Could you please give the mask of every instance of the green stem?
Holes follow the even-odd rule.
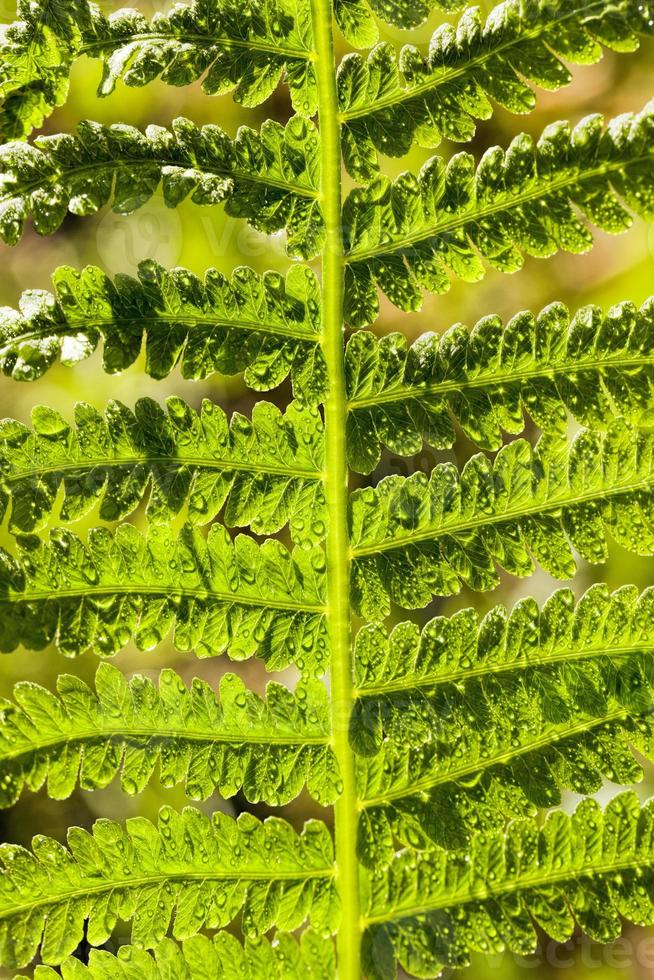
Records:
[[[329,518],[327,545],[328,581],[328,622],[331,650],[331,681],[333,742],[343,781],[343,790],[335,808],[337,881],[342,904],[342,920],[338,938],[338,980],[360,980],[360,921],[358,867],[356,851],[357,802],[353,760],[348,737],[349,723],[353,702],[353,676],[349,588],[350,566],[347,518],[348,474],[345,449],[346,411],[346,393],[344,373],[344,333],[343,310],[344,250],[341,222],[342,195],[341,184],[341,155],[332,25],[332,0],[311,0],[317,59],[323,207],[326,225],[326,241],[322,264],[323,311],[323,342],[329,377],[329,390],[325,406],[326,440],[326,490]]]

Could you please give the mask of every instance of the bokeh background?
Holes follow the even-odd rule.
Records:
[[[158,195],[136,214],[125,218],[106,210],[91,219],[70,217],[52,238],[40,238],[29,229],[17,249],[0,245],[0,304],[15,306],[22,289],[49,287],[51,272],[59,265],[97,264],[110,273],[135,273],[140,259],[152,258],[167,266],[184,265],[200,275],[211,265],[227,273],[240,264],[284,270],[288,265],[282,236],[267,239],[216,209],[202,209],[190,204],[168,211]],[[524,270],[511,278],[492,272],[476,286],[455,283],[447,296],[426,298],[422,312],[405,316],[386,303],[376,331],[404,330],[412,340],[427,330],[443,331],[459,320],[471,326],[482,316],[492,312],[507,317],[523,309],[537,310],[556,298],[574,309],[590,301],[607,307],[626,298],[639,304],[654,292],[654,228],[636,219],[630,232],[616,239],[597,232],[595,250],[583,257],[561,255],[546,262],[527,259]],[[0,379],[0,417],[9,416],[28,422],[34,404],[48,404],[72,420],[74,402],[84,400],[101,410],[112,397],[131,406],[145,394],[162,402],[168,394],[179,394],[197,408],[205,396],[217,401],[228,411],[249,412],[255,399],[238,378],[215,377],[204,383],[185,382],[177,371],[162,383],[146,377],[140,361],[122,375],[110,377],[102,372],[100,351],[75,369],[57,366],[38,382],[26,384]],[[285,122],[291,107],[283,87],[257,110],[243,110],[228,97],[206,98],[198,85],[176,90],[157,82],[144,89],[130,89],[121,84],[109,99],[97,99],[100,64],[83,59],[74,68],[69,102],[48,120],[44,132],[70,132],[80,120],[120,121],[143,127],[150,123],[166,124],[181,114],[199,123],[216,122],[232,134],[241,123],[257,127],[266,116]],[[480,124],[471,150],[478,156],[490,145],[505,144],[520,131],[538,133],[555,118],[575,121],[599,109],[608,116],[639,109],[654,95],[654,39],[648,39],[635,56],[607,56],[596,67],[574,68],[570,86],[556,94],[538,92],[538,108],[530,117],[517,117],[498,109],[491,121]],[[522,960],[509,955],[477,959],[461,980],[567,977],[571,980],[648,980],[654,977],[654,932],[629,928],[615,946],[603,949],[579,938],[562,947],[545,941],[535,956]],[[67,825],[90,826],[99,815],[122,820],[136,813],[154,817],[162,801],[181,807],[186,802],[182,788],[164,791],[155,781],[135,799],[123,794],[117,781],[104,791],[91,794],[77,790],[67,802],[49,802],[44,791],[24,796],[12,810],[0,814],[1,840],[27,844],[36,832],[64,840]],[[268,676],[256,660],[234,666],[225,658],[202,662],[176,653],[168,641],[152,652],[125,649],[114,661],[128,676],[138,671],[156,678],[162,666],[173,665],[188,684],[197,675],[216,685],[224,672],[237,669],[251,688],[263,694]],[[32,679],[52,688],[57,675],[68,670],[91,681],[98,663],[91,653],[68,664],[54,649],[37,654],[21,651],[0,659],[0,696],[9,697],[15,681]],[[494,593],[480,596],[467,593],[435,604],[415,617],[418,622],[472,604],[483,612],[499,601],[511,604],[528,593],[543,601],[558,584],[541,570],[527,581],[505,579]],[[594,581],[606,581],[612,588],[628,581],[645,588],[654,581],[654,560],[636,559],[613,544],[608,564],[599,568],[582,565],[573,586],[579,594]],[[474,450],[462,436],[450,454],[426,450],[411,462],[385,455],[380,474],[409,472],[408,466],[429,469],[437,461],[451,459],[462,465]],[[298,826],[310,815],[331,818],[304,796],[285,809],[285,815]],[[224,802],[215,796],[203,805],[208,812],[219,808],[234,814],[250,808],[262,817],[267,811],[238,797]],[[385,160],[388,173],[417,168],[430,154],[417,150],[401,161]],[[412,42],[426,48],[431,32],[443,18],[436,17],[410,37]],[[654,768],[644,763],[645,776],[638,789],[644,799],[654,793]],[[162,0],[140,0],[139,9],[148,15],[173,5]],[[15,17],[15,0],[0,0],[0,23]],[[75,527],[80,534],[98,521],[97,512]],[[409,39],[402,32],[386,31],[386,37],[398,45]],[[280,405],[287,401],[290,391],[284,387],[271,394]],[[123,5],[106,0],[99,5],[108,13]],[[0,543],[12,548],[6,527],[0,529]],[[600,795],[606,801],[617,789],[608,784]],[[444,143],[439,151],[447,156],[459,148]],[[146,525],[142,510],[131,519],[140,526]],[[280,679],[292,685],[295,678],[289,670]],[[571,796],[563,804],[572,809],[576,800]]]

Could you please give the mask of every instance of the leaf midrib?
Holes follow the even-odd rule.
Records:
[[[34,602],[42,600],[55,601],[66,598],[91,598],[97,596],[130,595],[134,596],[153,595],[169,598],[215,599],[220,602],[225,602],[235,605],[250,605],[264,608],[317,613],[323,614],[327,611],[325,606],[321,605],[243,596],[239,594],[215,591],[199,587],[195,589],[174,587],[170,585],[155,586],[141,585],[97,585],[90,584],[84,587],[64,589],[33,591],[21,593],[15,592],[0,596],[0,608],[4,605],[25,602]]]
[[[399,788],[390,788],[381,795],[360,800],[362,809],[425,792],[438,786],[454,782],[471,775],[484,772],[498,765],[509,762],[538,749],[555,745],[568,738],[599,728],[613,721],[625,720],[631,716],[628,709],[621,708],[607,713],[600,718],[595,717],[590,720],[542,735],[527,744],[501,752],[492,757],[477,760],[464,766],[428,777]]]
[[[301,470],[260,461],[251,463],[216,457],[164,456],[145,453],[141,456],[130,456],[94,458],[82,458],[40,467],[35,461],[31,468],[23,470],[15,470],[11,474],[0,476],[0,483],[10,484],[51,474],[75,472],[98,468],[108,469],[147,464],[152,467],[164,464],[172,468],[192,467],[203,470],[219,470],[226,474],[233,470],[257,475],[264,474],[276,475],[316,482],[324,481],[324,475],[321,471]],[[9,457],[8,453],[0,448],[0,460]]]
[[[617,871],[642,868],[646,862],[641,855],[635,854],[627,859],[596,865],[588,864],[559,871],[542,871],[537,875],[530,874],[519,880],[507,881],[503,887],[493,888],[486,885],[477,889],[471,888],[459,897],[453,895],[445,897],[432,903],[390,909],[380,914],[363,917],[366,925],[419,915],[445,908],[462,906],[474,901],[485,901],[507,893],[523,891],[534,887],[540,889],[560,882],[598,875],[609,874]]]
[[[355,692],[359,699],[393,693],[400,693],[434,687],[478,677],[489,676],[521,670],[544,667],[562,662],[570,663],[578,661],[603,657],[621,657],[633,654],[652,654],[652,646],[645,644],[642,640],[632,645],[576,649],[571,648],[558,652],[554,655],[537,656],[532,658],[520,657],[510,662],[486,664],[482,662],[471,668],[460,667],[450,672],[438,674],[433,673],[404,680],[400,679],[389,683],[358,687]]]
[[[83,43],[77,55],[86,55],[92,58],[102,58],[107,52],[112,53],[123,48],[155,42],[176,44],[193,43],[198,47],[202,45],[209,46],[219,45],[244,49],[261,51],[273,55],[283,55],[289,58],[312,61],[316,55],[309,49],[299,48],[258,40],[243,40],[224,36],[185,32],[178,34],[167,34],[152,31],[123,38],[118,37]]]
[[[415,86],[374,101],[371,105],[341,112],[339,116],[342,121],[364,117],[390,106],[400,104],[466,75],[471,70],[478,66],[512,48],[518,47],[526,41],[533,40],[577,16],[581,10],[592,12],[596,8],[602,9],[606,5],[605,0],[598,0],[595,4],[582,3],[564,16],[552,18],[545,23],[510,40],[467,61],[464,65],[453,69],[443,68],[441,74],[427,79]],[[548,47],[559,60],[563,58],[554,48]],[[537,82],[527,79],[530,83],[539,87]],[[580,25],[585,29],[585,24]]]
[[[108,880],[99,885],[93,885],[86,888],[67,889],[56,893],[54,897],[43,897],[33,901],[0,908],[0,920],[31,912],[43,907],[55,907],[69,901],[120,889],[132,889],[153,885],[170,883],[224,881],[297,881],[332,878],[336,875],[333,865],[322,869],[314,869],[310,871],[284,872],[254,872],[250,870],[241,872],[236,869],[231,872],[175,872],[137,877]]]
[[[6,751],[0,743],[0,762],[18,759],[49,748],[69,746],[73,743],[112,739],[118,738],[124,747],[129,747],[132,740],[144,738],[155,740],[167,741],[174,739],[180,742],[197,742],[201,744],[228,744],[237,743],[237,747],[243,748],[250,744],[277,746],[295,745],[299,748],[316,745],[330,745],[329,735],[314,736],[301,733],[286,736],[278,735],[272,727],[269,735],[252,735],[244,724],[242,730],[230,733],[211,730],[207,731],[169,728],[153,726],[149,728],[128,727],[126,723],[121,726],[106,727],[62,733],[50,738],[37,739],[11,751]],[[117,769],[122,767],[122,760],[118,760]],[[275,719],[271,719],[271,726],[275,724]],[[146,748],[137,744],[135,748]]]
[[[365,249],[351,250],[346,255],[346,265],[367,261],[380,255],[395,253],[411,245],[420,243],[438,235],[457,230],[472,222],[478,223],[485,218],[502,211],[509,211],[531,201],[542,199],[543,204],[550,195],[571,185],[584,183],[603,176],[607,176],[627,166],[633,166],[652,159],[652,152],[626,160],[621,160],[584,171],[575,170],[564,177],[552,179],[543,178],[543,183],[532,188],[528,191],[511,196],[503,195],[502,199],[484,207],[470,207],[463,214],[455,215],[430,227],[380,245]],[[537,178],[531,178],[532,183]]]
[[[215,327],[281,335],[316,344],[320,342],[320,334],[310,330],[241,319],[232,321],[225,318],[210,316],[202,313],[178,315],[169,311],[150,316],[142,316],[136,311],[133,316],[122,314],[110,318],[86,316],[83,321],[68,320],[65,324],[46,325],[43,329],[21,333],[11,338],[10,342],[0,347],[0,357],[4,357],[20,343],[31,340],[38,340],[55,336],[69,337],[72,332],[82,332],[86,330],[123,325],[172,323],[173,325],[182,324],[192,327],[202,325],[209,325]]]
[[[654,353],[624,357],[620,351],[614,359],[610,353],[605,357],[586,360],[569,360],[556,363],[539,365],[532,369],[501,373],[501,366],[498,372],[481,373],[473,378],[455,379],[425,384],[419,383],[413,386],[402,382],[396,389],[349,400],[348,407],[352,411],[391,402],[410,400],[419,400],[425,396],[451,393],[459,393],[466,389],[493,388],[497,386],[544,377],[551,379],[558,375],[569,375],[573,372],[598,371],[613,369],[628,369],[632,367],[643,369],[649,364],[654,364]]]
[[[651,488],[654,481],[654,473],[643,480],[625,484],[614,483],[608,488],[604,487],[567,497],[562,495],[550,500],[534,501],[528,506],[512,510],[507,510],[500,514],[443,525],[413,534],[405,534],[376,544],[352,549],[352,555],[356,558],[377,554],[418,543],[449,535],[454,536],[483,527],[515,521],[534,514],[555,511],[559,509],[576,506],[590,501],[611,499],[615,496],[633,493]]]
[[[91,173],[104,168],[110,171],[113,180],[118,173],[126,168],[158,167],[161,171],[168,166],[184,170],[190,169],[224,178],[240,180],[276,188],[291,194],[313,200],[319,200],[320,196],[317,191],[305,186],[262,175],[235,169],[216,168],[194,160],[188,161],[157,157],[137,158],[122,156],[116,160],[100,160],[73,167],[58,167],[57,172],[44,174],[35,180],[24,183],[19,183],[0,197],[1,204],[19,197],[30,195],[36,190],[42,189],[45,184],[67,183],[70,178]],[[38,148],[41,160],[51,166],[52,162],[47,149]],[[163,173],[159,172],[157,188],[163,179]],[[111,198],[115,195],[112,187]]]

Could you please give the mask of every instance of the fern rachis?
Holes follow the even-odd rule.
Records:
[[[145,351],[144,372],[161,381],[179,367],[183,381],[238,374],[253,391],[269,393],[288,379],[294,395],[282,412],[271,399],[230,417],[207,397],[197,410],[181,397],[77,405],[67,414],[36,404],[29,425],[8,418],[0,423],[0,506],[10,544],[0,551],[0,649],[112,656],[131,642],[152,654],[169,635],[179,656],[259,658],[270,672],[293,666],[300,674],[293,688],[272,680],[261,697],[231,672],[215,687],[166,667],[155,681],[101,663],[91,687],[74,672],[59,675],[55,689],[23,680],[0,705],[0,806],[44,787],[53,801],[104,788],[118,777],[124,794],[181,784],[188,797],[284,806],[304,792],[335,815],[295,831],[285,818],[162,807],[156,824],[140,817],[69,830],[67,845],[37,836],[31,849],[0,845],[0,961],[12,969],[42,958],[34,977],[104,977],[129,968],[140,976],[393,980],[399,968],[424,978],[467,965],[472,952],[533,951],[537,927],[561,943],[579,926],[598,942],[610,942],[626,920],[643,925],[654,922],[653,808],[627,790],[602,809],[590,798],[605,782],[630,787],[654,755],[654,604],[651,588],[591,586],[579,599],[569,588],[478,615],[473,609],[387,626],[394,609],[418,610],[463,588],[491,592],[504,574],[527,578],[538,565],[559,580],[574,578],[578,561],[605,563],[611,539],[635,555],[654,556],[654,440],[648,426],[654,376],[653,302],[568,311],[561,303],[407,341],[402,334],[373,334],[383,294],[402,311],[420,310],[424,292],[443,293],[455,277],[473,283],[494,270],[516,273],[529,257],[589,251],[594,227],[615,234],[654,214],[654,104],[606,122],[597,114],[473,155],[454,151],[390,180],[379,154],[403,157],[414,147],[469,141],[498,104],[515,113],[534,109],[533,85],[557,91],[571,79],[566,63],[594,64],[605,48],[630,53],[652,32],[654,10],[634,0],[506,0],[485,20],[472,8],[437,29],[427,53],[378,41],[378,19],[410,31],[435,9],[454,14],[457,0],[388,4],[373,0],[256,0],[252,5],[195,0],[149,18],[131,9],[108,16],[93,3],[20,2],[0,47],[0,237],[15,246],[29,221],[42,236],[56,233],[68,214],[132,213],[161,189],[166,204],[217,208],[267,234],[284,233],[292,263],[287,273],[208,269],[204,277],[146,260],[135,277],[62,267],[53,272],[53,291],[26,290],[16,309],[0,309],[0,362],[8,384],[39,379],[58,361],[74,366],[101,345],[106,373],[123,372]],[[70,72],[81,56],[102,61],[101,97],[116,87],[201,82],[206,96],[232,93],[245,112],[285,84],[294,110],[288,120],[226,130],[181,119],[145,129],[84,121],[73,134],[29,136],[67,96]],[[479,449],[461,469],[447,461],[406,477],[380,477],[383,448],[402,456],[454,446],[460,428]],[[104,945],[121,919],[131,921],[131,944],[79,960],[77,944]],[[90,516],[101,523],[82,536],[68,526]],[[566,790],[585,796],[571,814],[563,807]],[[337,66],[338,26],[351,49]]]

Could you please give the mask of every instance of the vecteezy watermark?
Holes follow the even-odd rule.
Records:
[[[486,972],[496,972],[501,976],[513,976],[512,965],[523,971],[542,971],[544,967],[550,970],[564,970],[582,967],[586,971],[613,969],[637,971],[650,971],[654,969],[654,934],[644,934],[624,935],[613,942],[604,945],[594,942],[585,935],[580,935],[563,944],[550,940],[542,940],[533,954],[524,956],[506,951],[488,956],[485,961]]]
[[[193,251],[202,255],[205,266],[222,265],[222,259],[229,258],[231,266],[251,263],[259,258],[269,260],[272,252],[278,254],[280,259],[286,259],[286,236],[282,233],[270,236],[259,232],[238,220],[214,211],[200,210],[194,213],[192,228],[187,232],[180,210],[167,208],[160,197],[155,197],[136,212],[125,216],[108,210],[97,222],[96,245],[99,259],[104,268],[112,275],[120,272],[134,273],[142,260],[151,259],[168,268],[178,265],[182,257],[185,234],[192,236]]]
[[[500,978],[516,978],[530,972],[536,977],[545,974],[549,976],[555,971],[576,970],[583,969],[585,975],[594,971],[619,970],[629,971],[629,975],[649,975],[654,968],[654,935],[642,932],[634,937],[628,934],[606,945],[596,943],[585,936],[576,937],[563,944],[552,940],[539,943],[535,952],[529,955],[522,955],[507,951],[483,956],[484,976],[496,975]],[[388,952],[384,933],[369,937],[368,957],[374,962],[377,957],[381,963]],[[443,946],[443,960],[447,960],[447,948],[454,938],[455,932],[446,932],[446,913],[438,924]],[[445,975],[454,979],[459,973],[446,971]]]
[[[136,272],[139,263],[145,259],[151,259],[168,268],[178,264],[182,253],[183,228],[180,213],[176,210],[167,208],[162,201],[153,198],[140,210],[128,216],[109,211],[97,222],[96,245],[100,261],[104,269],[111,274]]]
[[[205,240],[203,253],[217,260],[229,255],[233,256],[237,262],[241,259],[245,261],[260,258],[268,258],[272,253],[276,253],[282,258],[288,259],[286,251],[286,235],[282,232],[275,234],[264,234],[236,219],[219,214],[217,221],[214,213],[203,211],[200,215],[195,227],[195,233]]]

